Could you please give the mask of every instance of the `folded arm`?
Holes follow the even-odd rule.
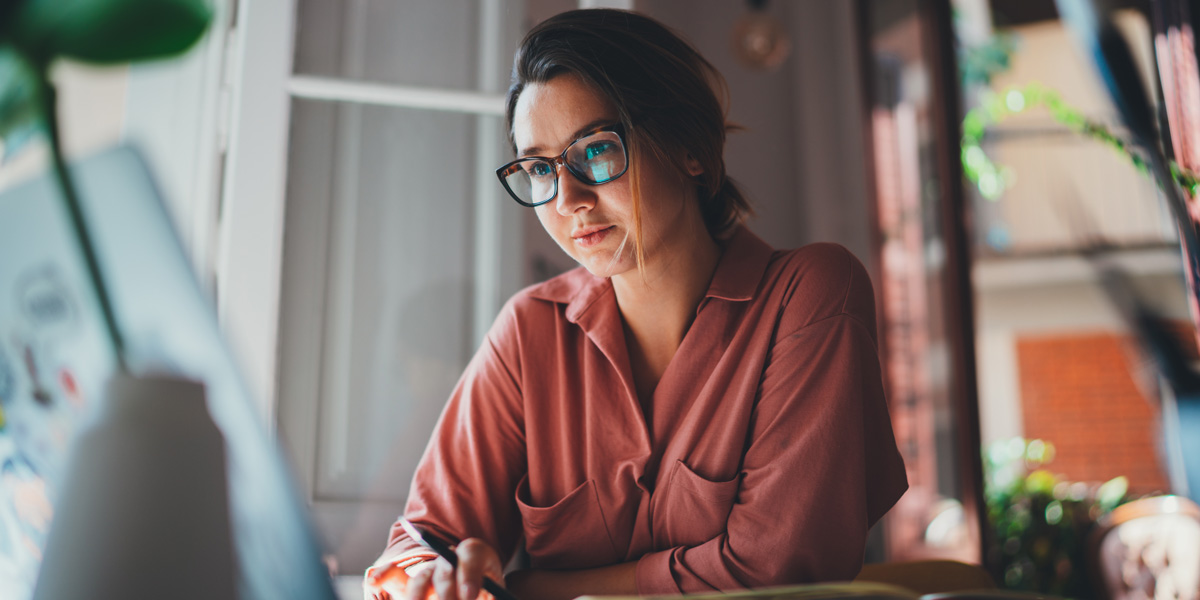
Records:
[[[636,581],[638,594],[672,594],[852,579],[861,567],[868,529],[908,487],[884,399],[877,352],[870,326],[852,314],[837,314],[779,337],[762,381],[743,464],[741,486],[723,533],[697,546],[672,548],[643,556],[637,564]]]

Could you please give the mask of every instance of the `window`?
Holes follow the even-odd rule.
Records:
[[[290,115],[280,303],[278,417],[281,435],[291,450],[319,524],[344,573],[361,572],[382,549],[387,528],[402,510],[411,477],[446,398],[504,301],[525,284],[522,262],[524,212],[512,210],[493,173],[509,154],[503,123],[503,100],[512,54],[523,28],[525,3],[518,0],[459,0],[431,3],[399,3],[382,0],[300,0],[297,4],[293,75],[289,78]]]

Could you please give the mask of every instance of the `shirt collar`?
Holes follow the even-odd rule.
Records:
[[[764,275],[774,249],[744,226],[739,226],[725,244],[725,248],[719,261],[705,298],[715,298],[732,301],[747,301],[753,298]]]
[[[572,323],[577,322],[578,317],[607,292],[612,290],[611,281],[607,278],[596,277],[581,266],[531,288],[529,293],[531,297],[567,305],[565,316]]]
[[[725,243],[723,251],[705,297],[733,301],[747,301],[753,298],[763,277],[774,249],[744,226],[739,226]],[[532,297],[567,305],[565,316],[567,320],[574,323],[599,299],[612,291],[611,281],[607,278],[596,277],[580,267],[535,286],[529,292]]]

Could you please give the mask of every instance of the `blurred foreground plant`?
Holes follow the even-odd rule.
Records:
[[[183,53],[201,38],[212,19],[211,9],[204,0],[0,0],[0,139],[3,143],[3,157],[10,156],[23,142],[42,132],[48,139],[55,173],[71,223],[104,319],[108,335],[120,369],[125,370],[124,346],[79,204],[77,191],[70,178],[63,154],[56,110],[56,91],[49,76],[50,67],[60,58],[101,65],[165,58]]]
[[[1054,446],[1047,441],[1015,438],[992,444],[985,452],[985,491],[989,523],[992,527],[993,545],[989,550],[989,563],[1002,565],[999,584],[1008,589],[1048,593],[1065,597],[1082,598],[1096,597],[1087,572],[1087,538],[1099,518],[1127,500],[1128,480],[1122,476],[1101,484],[1065,481],[1045,468],[1054,459]]]

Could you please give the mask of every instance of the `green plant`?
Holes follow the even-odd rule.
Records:
[[[1016,438],[992,444],[984,454],[986,502],[993,543],[989,551],[989,562],[1001,565],[998,582],[1007,589],[1048,593],[1065,597],[1086,598],[1095,597],[1086,572],[1087,537],[1100,517],[1127,500],[1128,482],[1125,477],[1118,477],[1100,485],[1066,481],[1045,468],[1054,458],[1054,446],[1046,441]]]
[[[1125,156],[1135,168],[1146,176],[1150,175],[1147,161],[1127,141],[1113,133],[1106,125],[1086,118],[1082,113],[1065,103],[1056,92],[1038,83],[1032,83],[1025,86],[1009,88],[998,93],[988,91],[983,97],[980,106],[968,111],[962,123],[961,157],[964,173],[985,199],[996,201],[1012,183],[1014,177],[1010,169],[994,164],[983,150],[981,145],[988,128],[1010,116],[1038,106],[1044,107],[1054,119],[1074,132],[1106,144]],[[1181,187],[1193,197],[1200,193],[1200,182],[1196,175],[1172,163],[1172,173]]]
[[[57,95],[49,74],[52,64],[63,58],[92,64],[107,65],[163,58],[183,53],[201,38],[212,18],[211,9],[204,0],[0,0],[0,138],[4,143],[4,154],[10,154],[24,141],[40,133],[45,134],[49,143],[54,170],[71,223],[104,319],[108,335],[120,368],[125,369],[124,346],[78,200],[78,195],[65,163],[56,111]]]

